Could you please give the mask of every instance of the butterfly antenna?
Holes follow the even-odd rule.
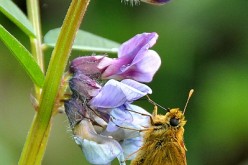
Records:
[[[188,103],[194,91],[194,89],[191,89],[188,96],[185,106],[183,111],[183,115],[185,113]]]
[[[157,103],[155,102],[151,99],[150,98],[148,95],[146,95],[148,99],[148,101],[152,104],[157,106],[167,111],[169,110],[169,108],[165,108]]]

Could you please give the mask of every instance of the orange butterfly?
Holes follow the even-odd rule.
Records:
[[[186,158],[186,148],[184,144],[183,133],[184,135],[184,128],[183,128],[186,123],[184,112],[188,103],[189,99],[194,91],[190,90],[188,98],[183,112],[178,109],[179,108],[169,109],[165,115],[161,115],[157,114],[157,104],[150,100],[155,106],[153,113],[151,117],[151,123],[149,129],[145,130],[144,139],[144,143],[142,147],[137,151],[137,155],[135,159],[131,163],[131,165],[187,165]]]

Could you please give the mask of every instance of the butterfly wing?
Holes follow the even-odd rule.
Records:
[[[181,146],[176,142],[170,142],[172,143],[167,143],[163,150],[159,152],[161,152],[163,153],[161,157],[160,159],[159,157],[157,164],[174,165],[184,165],[188,164],[186,162],[185,148]],[[157,163],[153,164],[155,165]]]
[[[160,140],[155,143],[146,144],[142,147],[138,153],[137,157],[132,161],[131,165],[186,165],[185,147],[183,145],[183,147],[176,142],[166,142],[160,139]]]

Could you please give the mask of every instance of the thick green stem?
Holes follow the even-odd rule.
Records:
[[[73,42],[75,38],[76,33],[81,23],[83,17],[88,5],[89,0],[73,0],[70,6],[65,19],[57,42],[52,54],[50,62],[48,68],[41,96],[40,103],[37,114],[34,119],[21,155],[19,162],[19,164],[23,165],[32,164],[41,164],[41,161],[44,154],[47,141],[50,130],[51,120],[55,102],[56,102],[56,98],[65,67],[67,63]]]

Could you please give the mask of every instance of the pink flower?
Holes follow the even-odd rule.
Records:
[[[152,90],[146,85],[139,82],[148,82],[152,81],[154,75],[162,63],[159,56],[155,51],[149,49],[155,44],[158,37],[157,33],[147,33],[139,34],[135,36],[121,45],[118,52],[118,58],[114,59],[107,57],[103,55],[99,56],[86,56],[77,58],[72,61],[70,65],[70,71],[73,75],[69,81],[69,86],[72,92],[71,98],[64,103],[65,107],[65,111],[73,131],[75,141],[81,148],[84,153],[87,160],[92,164],[110,164],[113,159],[117,158],[124,165],[125,158],[134,159],[127,156],[137,151],[140,147],[142,143],[142,138],[139,130],[144,129],[150,122],[150,117],[141,114],[151,115],[145,110],[138,106],[131,104],[136,100],[148,94],[152,94]],[[133,128],[133,130],[125,129],[126,128]],[[111,79],[106,81],[102,79]]]
[[[131,79],[142,82],[151,82],[154,75],[159,68],[161,64],[161,60],[158,54],[154,51],[149,49],[155,44],[158,37],[157,33],[153,32],[154,33],[145,33],[139,34],[135,36],[121,45],[118,52],[118,59],[112,59],[112,61],[108,58],[103,58],[97,67],[102,70],[103,70],[102,75],[102,79],[115,79],[119,80],[126,79]]]
[[[71,62],[70,69],[71,73],[82,73],[85,75],[92,75],[98,78],[97,76],[101,76],[102,79],[117,79],[115,80],[132,79],[141,82],[148,82],[152,81],[154,75],[159,68],[161,64],[161,60],[158,54],[153,50],[148,49],[155,44],[158,37],[157,33],[153,32],[154,33],[145,33],[139,34],[135,36],[121,45],[118,52],[118,58],[114,59],[109,58],[105,56],[90,56],[80,57],[75,59]]]

